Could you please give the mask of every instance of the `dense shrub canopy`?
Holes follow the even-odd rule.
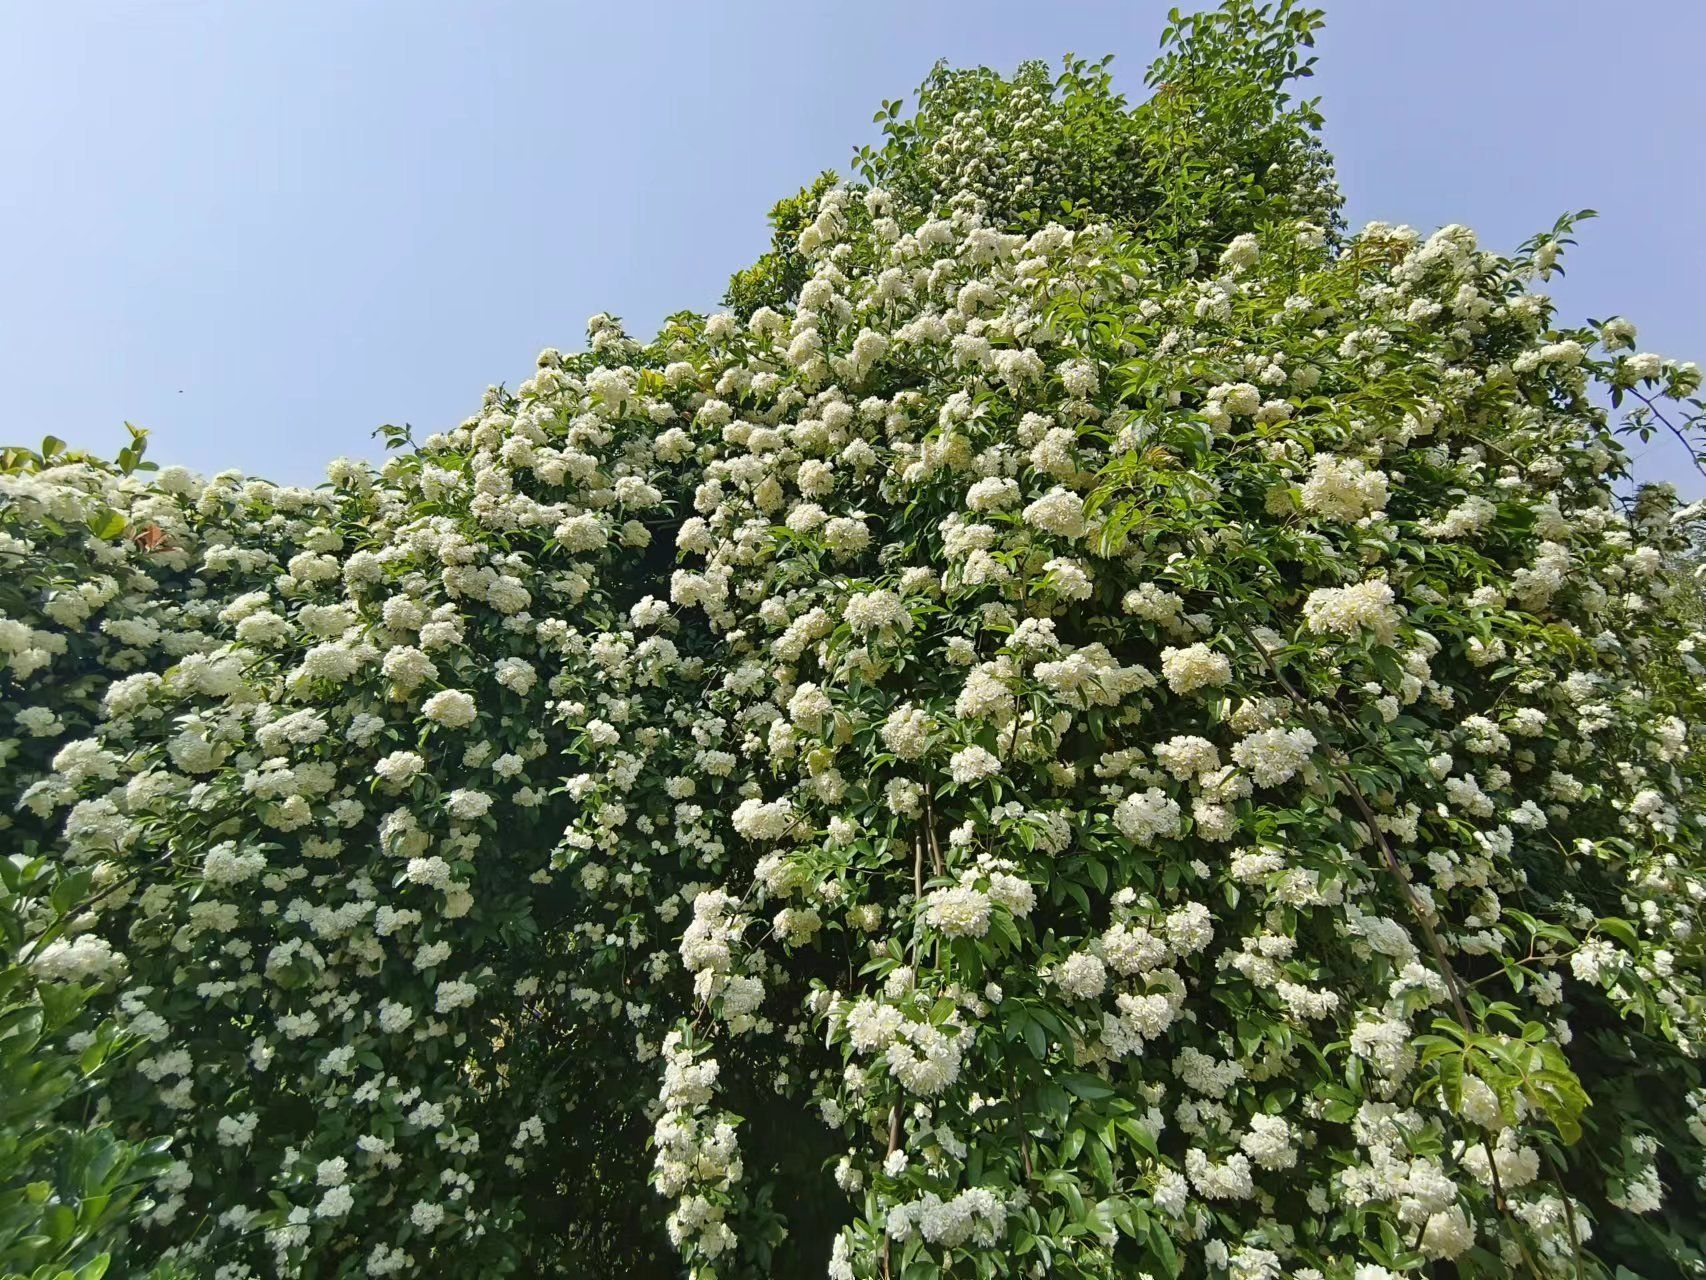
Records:
[[[1313,104],[1290,99],[1318,14],[1238,3],[1170,24],[1149,102],[1129,109],[1099,64],[931,74],[912,119],[885,103],[885,144],[777,209],[774,251],[730,283],[731,314],[677,316],[644,345],[608,316],[453,429],[418,441],[393,429],[384,466],[337,460],[315,490],[67,453],[10,450],[0,480],[0,786],[11,856],[1,867],[0,1262],[22,1273],[122,1249],[123,1273],[197,1276],[578,1275],[1324,1278],[1701,1275],[1705,1189],[1699,623],[1674,606],[1670,564],[1695,525],[1664,486],[1617,497],[1628,463],[1600,390],[1654,405],[1696,394],[1698,370],[1639,351],[1627,320],[1563,327],[1536,282],[1554,270],[1571,221],[1502,258],[1462,227],[1342,229]]]

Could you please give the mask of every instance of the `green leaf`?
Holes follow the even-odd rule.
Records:
[[[1076,1096],[1087,1101],[1093,1101],[1113,1097],[1116,1091],[1111,1085],[1093,1076],[1081,1075],[1070,1075],[1062,1078],[1061,1083]]]
[[[1087,1130],[1081,1127],[1069,1131],[1061,1144],[1059,1151],[1059,1159],[1062,1164],[1068,1164],[1075,1159],[1084,1147],[1087,1137]]]
[[[1033,1058],[1039,1062],[1046,1061],[1048,1046],[1046,1033],[1042,1025],[1035,1018],[1027,1018],[1024,1029],[1024,1037],[1026,1045]]]
[[[106,541],[117,539],[126,529],[126,521],[123,515],[116,511],[105,510],[87,520],[87,527],[96,538]]]
[[[1091,1162],[1102,1186],[1112,1188],[1116,1185],[1109,1151],[1100,1142],[1090,1146],[1089,1150]]]

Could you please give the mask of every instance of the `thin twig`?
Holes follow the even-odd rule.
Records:
[[[1562,1173],[1550,1152],[1541,1144],[1541,1154],[1546,1161],[1558,1186],[1564,1209],[1572,1245],[1575,1275],[1580,1280],[1583,1274],[1583,1264],[1581,1244],[1571,1197],[1564,1185]]]
[[[1692,464],[1702,475],[1706,475],[1706,464],[1690,440],[1685,431],[1673,424],[1649,397],[1633,387],[1624,388],[1633,396],[1644,404],[1648,410],[1676,439],[1688,453]]]

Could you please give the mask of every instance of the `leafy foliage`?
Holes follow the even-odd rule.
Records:
[[[1316,100],[1292,100],[1287,87],[1311,75],[1314,59],[1306,54],[1322,21],[1321,13],[1288,0],[1274,6],[1237,2],[1186,17],[1174,10],[1162,35],[1164,51],[1147,72],[1152,97],[1133,109],[1111,89],[1110,56],[1094,62],[1068,55],[1057,77],[1042,62],[1026,62],[1010,80],[984,68],[961,70],[939,64],[918,91],[919,111],[902,118],[900,101],[887,102],[877,116],[887,140],[881,148],[862,147],[854,156],[855,172],[921,210],[944,209],[955,196],[970,195],[993,224],[1027,231],[1052,220],[1071,227],[1111,221],[1128,225],[1155,248],[1174,253],[1217,253],[1237,234],[1279,219],[1299,219],[1336,229],[1341,200],[1317,133],[1321,123]]]
[[[101,993],[98,984],[45,980],[32,961],[62,937],[65,926],[93,901],[89,871],[59,872],[44,858],[19,856],[0,862],[0,1172],[0,1275],[52,1280],[98,1280],[127,1236],[135,1200],[166,1165],[164,1139],[137,1143],[121,1138],[96,1108],[102,1090],[130,1047],[114,1020],[89,1008]],[[27,938],[24,921],[32,918],[50,923]]]
[[[815,217],[818,200],[838,182],[834,172],[825,171],[809,186],[773,206],[768,217],[774,232],[771,248],[752,265],[732,274],[723,302],[738,314],[750,315],[759,308],[784,306],[798,294],[810,271],[797,249],[799,236]]]

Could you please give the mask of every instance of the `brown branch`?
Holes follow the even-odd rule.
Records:
[[[891,1107],[889,1115],[889,1131],[884,1165],[899,1147],[901,1135],[901,1113],[898,1099]],[[915,833],[913,842],[915,851],[913,878],[915,899],[922,902],[923,870],[925,842],[921,834]],[[881,1251],[881,1262],[883,1275],[886,1280],[891,1276],[890,1239],[885,1231]],[[912,945],[912,960],[916,966],[918,946],[917,925],[915,921]]]
[[[1467,1032],[1479,1028],[1470,1016],[1462,998],[1459,978],[1446,956],[1433,925],[1379,825],[1377,815],[1348,771],[1349,762],[1340,751],[1329,750],[1328,757],[1381,853],[1383,863],[1399,887],[1409,909],[1422,930],[1435,963],[1443,979],[1459,1025]],[[1306,720],[1321,726],[1312,706],[1284,675],[1267,650],[1250,632],[1242,617],[1234,612],[1232,620],[1246,641],[1260,654],[1265,665]],[[1531,1273],[1539,1280],[1541,1273],[1520,1237],[1520,1227],[1511,1219],[1491,1139],[1484,1135],[1481,1143],[1486,1153],[1496,1210],[1509,1221],[1516,1244]],[[1568,1192],[1560,1185],[1560,1192],[1568,1201]]]
[[[898,1148],[901,1125],[900,1109],[898,1103],[891,1105],[888,1144],[888,1152],[891,1156]],[[881,1257],[882,1272],[886,1280],[891,1276],[890,1237],[885,1229],[882,1242]],[[887,1160],[885,1156],[885,1169]]]
[[[1033,1176],[1033,1172],[1023,1107],[1022,1092],[1015,1088],[1013,1101],[1015,1112],[1015,1123],[1019,1134],[1022,1169],[1025,1182],[1029,1183]],[[1010,1071],[1010,1085],[1013,1079]]]
[[[936,837],[934,816],[931,791],[927,786],[924,793],[926,817],[924,828],[929,844],[933,869],[937,876],[946,876],[945,862]]]
[[[1340,772],[1339,777],[1380,851],[1384,865],[1398,885],[1407,905],[1421,928],[1435,962],[1447,986],[1448,994],[1461,1025],[1467,1030],[1475,1026],[1464,1005],[1457,976],[1449,962],[1431,922],[1379,824],[1375,812],[1348,771],[1349,761],[1342,753],[1335,750],[1328,753],[1329,762]],[[1320,725],[1312,706],[1284,675],[1263,645],[1252,635],[1242,617],[1233,613],[1233,622],[1245,639],[1261,656],[1265,665],[1306,719]]]

